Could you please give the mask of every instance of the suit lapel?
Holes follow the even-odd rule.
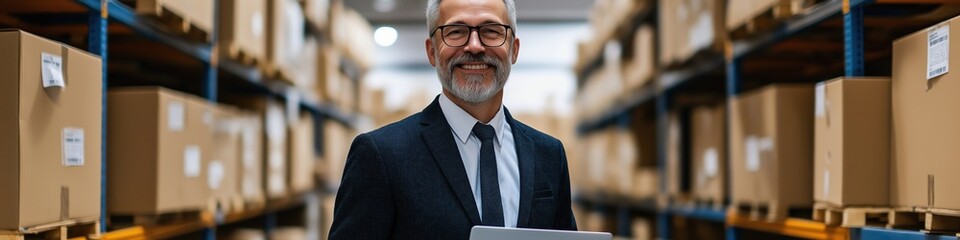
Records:
[[[519,122],[514,119],[508,111],[504,108],[507,120],[511,127],[514,138],[514,142],[517,154],[520,173],[520,201],[519,205],[517,227],[523,227],[528,225],[532,203],[532,195],[534,190],[535,174],[535,151],[533,142],[520,127]]]
[[[477,225],[481,223],[478,209],[476,205],[474,196],[467,177],[464,165],[450,127],[445,118],[440,107],[437,98],[427,108],[423,110],[423,118],[421,123],[424,127],[421,132],[422,137],[426,143],[442,172],[473,224]]]

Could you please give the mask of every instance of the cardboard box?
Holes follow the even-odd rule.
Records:
[[[300,112],[298,118],[289,126],[288,133],[288,143],[290,158],[288,177],[288,184],[291,191],[296,193],[308,191],[314,188],[315,180],[314,176],[316,157],[315,138],[317,134],[314,127],[314,117],[308,112]]]
[[[623,65],[623,80],[625,89],[630,90],[637,89],[647,84],[652,79],[655,66],[654,36],[653,27],[645,23],[637,29],[634,37],[633,48],[633,52]]]
[[[890,151],[884,151],[890,147],[890,121],[891,115],[890,78],[839,78],[818,84],[815,90],[815,104],[814,200],[838,207],[853,206],[889,206],[889,193]]]
[[[686,155],[683,151],[682,142],[682,135],[684,135],[682,128],[681,112],[676,111],[672,111],[667,114],[666,149],[666,164],[665,168],[666,192],[667,197],[683,197],[685,190],[683,183],[684,179],[687,175],[682,167]]]
[[[219,3],[219,18],[218,37],[220,52],[232,59],[243,61],[254,60],[261,64],[267,60],[266,51],[267,42],[266,21],[266,0],[221,0]]]
[[[324,44],[318,47],[316,71],[318,77],[315,89],[315,93],[319,99],[331,102],[335,102],[334,99],[339,97],[340,85],[340,54],[334,47]]]
[[[960,46],[956,36],[960,36],[960,27],[945,27],[959,23],[960,18],[955,18],[896,40],[893,44],[892,77],[892,123],[891,204],[895,206],[917,206],[956,210],[960,208],[960,194],[957,183],[960,179],[955,173],[960,167],[957,160],[960,150],[954,143],[960,142],[960,127],[957,123],[960,119],[960,110],[956,107],[960,100],[960,85],[957,81],[958,76],[960,53],[955,46],[948,52],[935,50],[945,45]],[[937,45],[931,55],[945,57],[945,62],[928,60],[928,46],[931,37],[946,40]],[[940,71],[943,75],[928,79],[928,65],[938,62],[949,68]],[[939,65],[929,70],[940,70]]]
[[[137,0],[135,10],[141,14],[150,14],[161,17],[165,20],[170,19],[182,19],[182,23],[183,32],[189,32],[191,25],[206,33],[206,40],[212,40],[212,35],[214,28],[214,8],[215,4],[214,0]],[[171,13],[176,16],[167,16]]]
[[[772,14],[771,17],[780,19],[790,17],[795,14],[800,12],[815,1],[809,0],[726,0],[726,10],[725,23],[727,31],[733,31],[739,28],[747,26],[755,18],[768,13]]]
[[[723,203],[727,194],[727,168],[728,164],[727,157],[725,132],[726,128],[726,114],[725,105],[697,107],[691,111],[691,150],[692,172],[690,181],[691,185],[691,193],[694,198],[700,200],[712,200],[716,203]]]
[[[306,20],[310,22],[320,30],[325,30],[329,28],[331,3],[330,0],[304,0],[303,2]]]
[[[329,120],[323,122],[323,158],[328,165],[327,170],[327,177],[326,182],[331,190],[339,187],[349,148],[354,138],[350,138],[347,128],[338,122]]]
[[[173,212],[199,210],[205,207],[210,196],[206,167],[214,154],[213,140],[214,132],[214,107],[204,99],[186,94],[158,87],[132,87],[108,91],[107,155],[108,159],[108,211],[113,215],[159,214]]]
[[[810,206],[812,202],[813,103],[814,97],[812,85],[800,84],[775,84],[735,97],[731,102],[730,148],[731,154],[731,201],[735,204],[769,204],[781,208]]]
[[[659,5],[659,16],[661,49],[660,63],[665,66],[685,62],[702,49],[722,49],[725,39],[724,22],[725,6],[721,0],[680,0],[678,1],[662,1]]]
[[[268,74],[281,75],[279,80],[286,81],[290,84],[295,84],[294,79],[298,73],[297,68],[297,63],[304,53],[305,39],[305,20],[303,11],[297,0],[267,0],[267,30],[266,53],[268,65],[267,70]]]
[[[263,119],[263,152],[264,156],[263,163],[265,167],[264,176],[264,187],[267,198],[281,198],[287,196],[289,191],[287,173],[288,171],[287,166],[290,156],[288,150],[287,123],[284,107],[280,102],[267,97],[250,98],[248,103],[243,105],[250,107],[262,115]]]
[[[208,204],[208,209],[212,210],[221,209],[229,209],[231,201],[236,197],[240,197],[240,176],[242,147],[242,132],[243,124],[240,110],[234,108],[226,105],[216,105],[214,109],[213,140],[213,152],[209,161],[204,168],[207,172],[207,179],[206,183],[210,192],[210,200]]]
[[[265,234],[264,234],[263,230],[257,229],[237,229],[232,232],[226,239],[231,240],[266,240]]]
[[[264,148],[263,141],[265,137],[263,120],[262,116],[255,113],[245,113],[241,115],[240,120],[243,126],[241,130],[241,149],[239,182],[239,191],[245,202],[260,203],[264,203],[265,196],[264,189]]]
[[[316,67],[318,63],[319,54],[317,54],[320,48],[318,41],[313,38],[308,38],[304,43],[302,52],[299,56],[299,60],[294,63],[293,65],[297,71],[293,84],[296,88],[304,92],[308,92],[312,93],[317,87],[318,77],[318,71]],[[310,98],[318,99],[318,96],[314,95]]]
[[[272,231],[270,239],[277,240],[302,240],[307,239],[306,234],[306,229],[299,227],[281,227]]]
[[[0,110],[4,113],[0,119],[0,128],[4,133],[0,143],[0,196],[0,229],[7,230],[56,222],[63,220],[96,218],[100,216],[101,173],[102,75],[101,60],[97,57],[72,47],[17,30],[0,30],[0,63],[0,83],[6,84],[0,95]],[[63,86],[44,88],[41,82],[62,80]]]

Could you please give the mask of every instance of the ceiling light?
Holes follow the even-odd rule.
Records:
[[[398,34],[397,30],[391,27],[381,27],[376,29],[374,33],[374,39],[377,44],[384,47],[388,47],[394,44],[398,38]]]

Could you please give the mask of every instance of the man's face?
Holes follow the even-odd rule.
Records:
[[[439,78],[444,88],[458,98],[471,103],[480,103],[485,102],[502,91],[510,72],[511,65],[516,62],[519,45],[519,41],[512,30],[507,31],[506,41],[501,46],[486,46],[480,42],[480,37],[476,31],[471,31],[467,45],[459,47],[452,47],[444,43],[440,30],[434,30],[433,37],[426,40],[426,50],[431,64],[437,68]],[[510,25],[506,8],[502,0],[443,0],[439,6],[440,12],[437,25],[460,24],[475,26],[492,23]]]

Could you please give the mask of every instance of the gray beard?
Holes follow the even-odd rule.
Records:
[[[503,89],[508,78],[511,68],[510,64],[506,64],[498,59],[486,55],[480,54],[476,55],[468,53],[452,58],[446,66],[440,65],[437,68],[438,76],[444,89],[460,99],[469,103],[476,104],[482,103],[487,101]],[[494,81],[491,86],[483,86],[484,75],[469,74],[465,75],[463,81],[454,81],[454,76],[453,72],[456,66],[466,62],[482,62],[493,66],[495,71]],[[440,63],[438,48],[435,55],[434,55],[436,62]]]

